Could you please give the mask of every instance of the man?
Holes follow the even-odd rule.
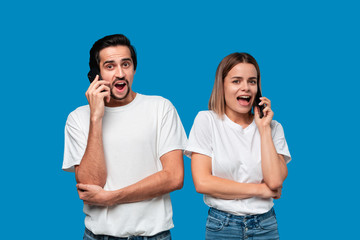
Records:
[[[106,236],[117,237],[112,239],[125,239],[138,235],[137,239],[171,239],[169,228],[173,228],[172,215],[172,209],[169,192],[182,188],[184,172],[182,151],[186,144],[186,135],[175,108],[168,100],[157,96],[147,96],[134,92],[131,88],[137,65],[136,51],[124,35],[117,34],[104,37],[96,42],[90,51],[90,70],[100,72],[90,85],[86,93],[89,104],[78,108],[68,116],[65,129],[65,145],[63,169],[67,171],[75,171],[79,197],[84,201],[85,229],[84,239],[102,239]]]

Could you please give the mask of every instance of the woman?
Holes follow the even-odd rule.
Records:
[[[214,86],[209,103],[209,111],[202,111],[198,113],[189,136],[189,143],[185,153],[192,159],[192,171],[195,187],[198,192],[204,194],[204,201],[210,208],[206,225],[206,239],[279,239],[275,213],[273,209],[273,199],[280,199],[283,182],[287,176],[287,164],[291,158],[281,125],[272,119],[274,114],[271,108],[271,101],[265,97],[260,98],[259,106],[255,106],[256,97],[260,90],[260,71],[256,60],[250,55],[246,53],[233,53],[224,58],[218,66]],[[263,115],[260,119],[260,107],[262,108]]]

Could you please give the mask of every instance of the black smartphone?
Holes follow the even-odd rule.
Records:
[[[98,76],[99,74],[99,79],[102,79],[100,73],[97,69],[90,69],[89,74],[88,72],[88,77],[91,84],[93,82],[97,74]]]
[[[254,113],[255,111],[255,106],[259,107],[260,111],[260,117],[261,119],[264,115],[263,113],[264,105],[259,105],[260,101],[261,103],[260,97],[262,97],[261,91],[259,87],[258,88],[257,94],[255,98],[253,108],[254,106]]]

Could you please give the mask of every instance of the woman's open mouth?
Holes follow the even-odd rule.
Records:
[[[251,96],[250,96],[242,95],[244,96],[239,96],[238,95],[237,100],[240,104],[240,105],[244,106],[248,106],[250,102],[251,98]]]

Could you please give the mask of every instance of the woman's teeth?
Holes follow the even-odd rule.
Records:
[[[237,100],[241,100],[239,99],[246,100],[248,103],[250,101],[251,97],[249,96],[241,96],[237,97]]]

